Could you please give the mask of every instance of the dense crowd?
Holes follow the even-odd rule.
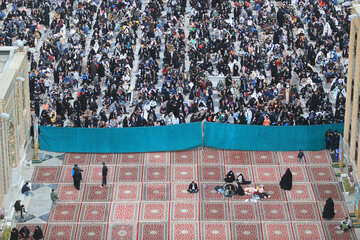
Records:
[[[34,1],[18,1],[8,6],[2,4],[0,17],[3,21],[0,37],[0,45],[9,45],[21,41],[29,47],[30,73],[30,94],[33,116],[39,117],[41,125],[69,127],[127,127],[168,125],[189,122],[204,121],[240,124],[273,125],[304,125],[342,122],[344,118],[349,33],[350,29],[349,8],[329,1],[297,0],[285,3],[262,0],[252,2],[233,0],[155,0],[151,1],[129,0],[71,0],[67,1],[38,0]]]

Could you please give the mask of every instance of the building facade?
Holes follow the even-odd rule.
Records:
[[[0,127],[1,131],[0,138],[0,172],[0,204],[3,203],[4,194],[8,193],[11,185],[18,184],[16,179],[21,177],[14,175],[13,170],[19,167],[26,157],[26,148],[30,141],[30,127],[31,123],[30,116],[29,89],[27,52],[22,50],[17,47],[0,47]]]

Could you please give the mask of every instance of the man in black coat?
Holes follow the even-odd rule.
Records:
[[[82,180],[82,176],[81,171],[77,168],[75,169],[74,170],[74,176],[73,174],[74,181],[74,185],[77,190],[80,190],[80,181]]]
[[[101,187],[104,187],[107,183],[107,177],[108,169],[106,165],[105,166],[105,162],[101,163],[103,164],[102,173],[102,183]]]

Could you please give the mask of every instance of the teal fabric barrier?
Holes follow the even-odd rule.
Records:
[[[268,126],[242,125],[215,123],[206,122],[204,132],[205,137],[204,142],[205,146],[222,149],[239,150],[270,151],[299,151],[297,150],[314,151],[321,150],[326,147],[325,138],[325,133],[329,128],[343,133],[344,124],[313,125],[309,126]]]
[[[104,129],[90,128],[68,128],[48,127],[40,126],[40,149],[43,150],[58,152],[73,152],[96,153],[115,153],[138,152],[173,151],[190,149],[202,146],[202,126],[200,122],[194,123],[167,126],[149,127],[127,128],[108,128]]]

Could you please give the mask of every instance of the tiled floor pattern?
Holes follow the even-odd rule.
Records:
[[[50,214],[47,223],[41,226],[45,231],[45,239],[157,239],[270,239],[356,239],[353,230],[342,233],[333,227],[348,213],[341,190],[331,166],[330,155],[325,151],[305,153],[305,160],[300,164],[296,158],[297,152],[264,152],[228,151],[209,149],[197,149],[188,151],[134,154],[65,154],[62,167],[36,166],[32,180],[34,184],[57,184],[57,190],[61,200]],[[246,179],[253,181],[252,186],[264,183],[266,191],[273,197],[257,202],[248,201],[249,196],[238,196],[228,199],[214,190],[215,186],[222,185],[225,173],[231,169],[236,175],[242,172]],[[330,196],[335,200],[336,217],[330,221],[322,219],[321,214],[324,202]],[[281,190],[278,183],[288,167],[293,171],[293,188],[290,192]],[[83,178],[80,191],[75,190],[72,183],[71,170],[76,162],[83,171]],[[107,187],[101,188],[101,162],[106,162],[109,170]],[[193,179],[199,183],[200,190],[199,194],[189,194],[186,190],[188,185]],[[20,223],[31,227],[38,224]]]

